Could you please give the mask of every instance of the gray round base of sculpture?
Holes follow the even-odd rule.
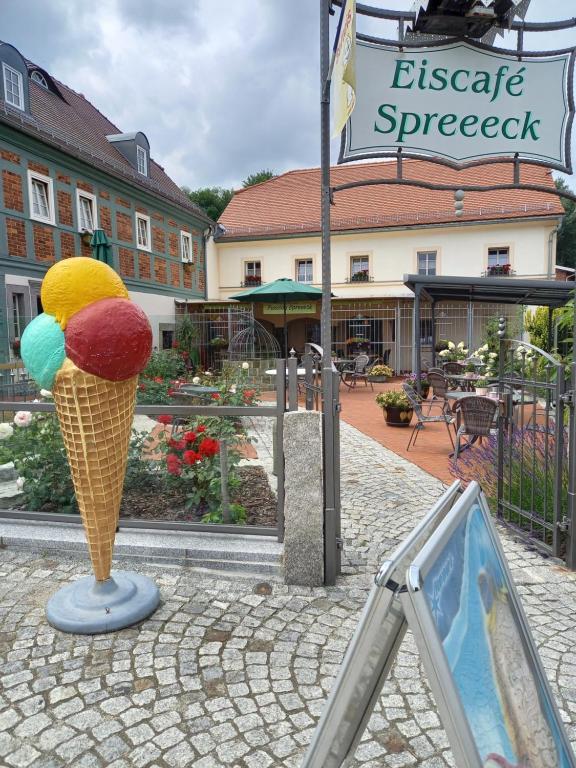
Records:
[[[157,609],[160,599],[159,591],[155,583],[146,577],[136,573],[119,571],[112,573],[108,580],[98,583],[93,576],[86,577],[65,586],[51,597],[46,608],[47,619],[52,626],[64,632],[80,634],[97,634],[111,632],[128,627],[144,619]]]

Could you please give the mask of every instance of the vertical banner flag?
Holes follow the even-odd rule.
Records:
[[[333,95],[334,111],[334,124],[332,137],[337,137],[342,131],[355,106],[356,98],[355,93],[356,83],[355,60],[356,36],[356,0],[347,0],[342,8],[334,45],[334,52],[332,81],[334,85]]]

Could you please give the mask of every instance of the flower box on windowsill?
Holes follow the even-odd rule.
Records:
[[[373,280],[368,271],[369,270],[361,270],[351,275],[348,282],[368,282]]]
[[[259,286],[263,283],[260,276],[245,276],[244,280],[242,284],[245,287],[250,287]]]
[[[491,277],[497,277],[510,276],[515,274],[515,271],[512,269],[510,264],[503,264],[501,265],[495,265],[489,266],[482,276]]]

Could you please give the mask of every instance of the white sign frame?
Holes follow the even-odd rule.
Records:
[[[358,39],[357,44],[356,106],[342,133],[339,163],[395,156],[401,151],[402,156],[428,160],[460,169],[489,162],[517,157],[524,162],[542,165],[568,174],[572,173],[571,136],[575,110],[573,90],[576,47],[546,53],[503,50],[467,40],[442,41],[418,46],[402,46],[401,50],[384,41]],[[454,66],[467,60],[473,75],[467,78],[455,74],[456,70],[441,67],[442,62]],[[562,103],[564,114],[555,113],[549,103],[540,105],[544,93]],[[506,132],[506,137],[488,138],[488,128]],[[430,87],[442,85],[442,81],[432,77],[434,72],[445,79],[444,69],[448,71],[446,88]],[[457,116],[458,120],[440,125],[440,118]],[[490,73],[489,81],[480,76],[480,72]],[[484,123],[493,116],[500,122]],[[532,151],[540,140],[547,141]],[[427,115],[437,115],[426,122]],[[458,86],[452,94],[452,83]],[[498,71],[503,72],[497,82]]]

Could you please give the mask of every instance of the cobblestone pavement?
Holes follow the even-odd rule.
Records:
[[[142,568],[162,589],[162,606],[150,620],[120,633],[90,637],[67,635],[54,631],[43,617],[46,600],[62,583],[88,573],[87,562],[0,549],[0,766],[7,768],[101,768],[180,768],[299,766],[367,594],[377,563],[409,530],[442,490],[441,483],[345,424],[342,428],[343,525],[346,542],[345,573],[335,588],[309,590],[272,583],[150,564]],[[350,766],[372,768],[377,766],[437,768],[454,764],[420,666],[411,636],[406,637],[390,679]],[[576,741],[576,577],[504,535],[504,545],[572,741]]]

